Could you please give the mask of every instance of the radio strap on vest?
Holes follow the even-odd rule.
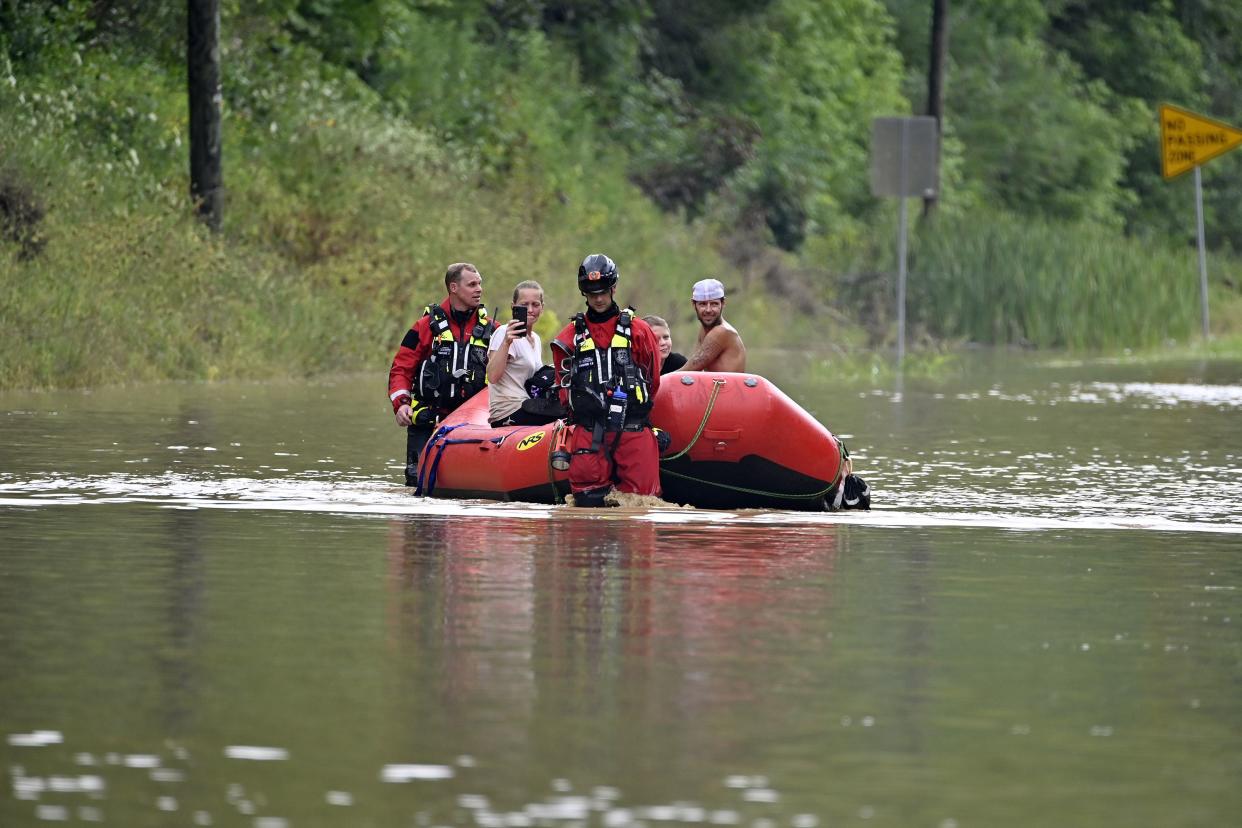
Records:
[[[425,309],[425,314],[432,317],[430,325],[433,340],[448,338],[452,338],[448,317],[441,306],[437,305],[428,305]]]
[[[468,332],[463,329],[461,342],[454,334],[449,316],[441,305],[425,305],[425,315],[430,317],[429,324],[432,342],[431,351],[419,372],[418,387],[421,394],[433,398],[443,405],[468,398],[487,384],[486,369],[488,341],[495,328],[484,307],[480,306],[475,311],[477,322]]]

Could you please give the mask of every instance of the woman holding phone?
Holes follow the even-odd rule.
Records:
[[[535,415],[521,409],[523,402],[529,398],[525,384],[542,366],[542,342],[533,329],[543,311],[543,289],[537,281],[527,280],[516,285],[513,296],[513,320],[496,330],[490,339],[487,373],[489,384],[489,422],[494,427],[505,425],[533,425],[548,422],[548,417]]]

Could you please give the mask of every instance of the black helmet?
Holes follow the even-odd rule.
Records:
[[[617,285],[619,274],[615,264],[606,254],[596,253],[586,257],[580,266],[578,274],[578,285],[581,293],[597,293],[604,292]]]

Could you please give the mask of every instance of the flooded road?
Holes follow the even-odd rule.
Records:
[[[756,354],[757,367],[848,442],[875,495],[873,512],[842,514],[677,509],[606,510],[415,499],[398,481],[404,437],[392,424],[378,376],[299,384],[174,385],[77,393],[0,394],[0,826],[90,822],[118,825],[608,826],[699,823],[767,828],[1014,825],[1223,825],[1236,819],[1242,797],[1242,365],[1235,363],[1083,363],[979,354],[941,379],[838,387],[830,369],[792,365],[778,355]]]

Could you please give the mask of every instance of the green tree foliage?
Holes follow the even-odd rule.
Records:
[[[1121,223],[1130,234],[1148,238],[1187,238],[1190,195],[1183,184],[1166,182],[1160,177],[1157,106],[1169,102],[1230,122],[1242,117],[1242,5],[1227,0],[960,0],[952,4],[947,127],[963,141],[963,167],[970,190],[981,188],[985,201],[998,202],[1022,214]],[[1203,170],[1213,243],[1242,247],[1241,160],[1226,156]],[[899,24],[898,42],[908,70],[906,91],[921,103],[925,84],[929,6],[924,0],[885,0]]]
[[[707,269],[750,292],[737,307],[774,308],[773,294],[797,293],[817,309],[853,297],[873,308],[891,306],[892,203],[869,195],[871,119],[923,110],[931,3],[916,0],[222,0],[226,187],[231,204],[223,242],[193,274],[195,301],[238,310],[247,341],[230,340],[228,314],[149,314],[150,328],[124,327],[142,295],[175,303],[175,276],[204,243],[186,224],[185,4],[122,0],[0,0],[0,293],[0,327],[35,341],[60,325],[67,354],[85,313],[130,346],[146,340],[146,358],[111,354],[115,378],[152,359],[164,334],[172,361],[158,370],[177,377],[260,364],[256,354],[308,368],[345,364],[387,339],[410,303],[433,299],[444,261],[470,256],[499,278],[571,272],[585,248],[616,253],[638,300],[657,310],[684,304],[684,274]],[[942,242],[924,239],[919,260],[929,268],[926,325],[942,336],[1073,345],[1175,336],[1187,317],[1184,297],[1126,280],[1148,261],[1163,279],[1183,264],[1158,252],[1191,236],[1189,184],[1159,180],[1155,107],[1165,99],[1236,124],[1242,119],[1242,6],[1236,0],[957,0],[952,7],[942,178]],[[1242,249],[1242,152],[1206,167],[1209,240]],[[1168,327],[1136,312],[1131,325],[1101,326],[1092,318],[1137,295],[1177,305]],[[328,353],[300,353],[292,338],[262,331],[264,318],[280,318],[306,338],[327,327]],[[1068,303],[1058,271],[1087,273],[1100,290]],[[6,381],[56,382],[51,362],[32,370],[27,362]],[[89,306],[91,277],[126,301]],[[1075,271],[1075,244],[1106,250]],[[79,272],[82,283],[57,287],[53,275]],[[190,358],[199,342],[210,343],[214,356]]]
[[[1140,139],[1126,154],[1122,186],[1133,195],[1124,212],[1130,232],[1143,236],[1175,234],[1185,223],[1185,211],[1176,206],[1185,194],[1180,188],[1170,186],[1161,178],[1158,148],[1157,104],[1167,101],[1196,111],[1205,108],[1203,60],[1200,48],[1183,30],[1175,16],[1170,0],[1151,0],[1139,3],[1084,3],[1076,0],[1059,4],[1052,11],[1046,41],[1078,64],[1086,75],[1106,85],[1117,98],[1137,108],[1141,116],[1137,124]]]
[[[739,103],[758,125],[762,135],[755,158],[739,176],[739,188],[750,203],[759,207],[778,244],[787,249],[798,248],[807,235],[849,231],[854,217],[863,218],[875,207],[868,186],[871,122],[875,117],[909,111],[900,91],[902,68],[899,56],[891,44],[891,21],[880,5],[870,0],[851,0],[828,4],[807,0],[780,0],[767,11],[762,28],[736,26],[729,41],[750,60],[733,64],[751,76]]]
[[[955,128],[966,148],[965,164],[969,174],[987,186],[991,199],[1017,212],[1056,219],[1089,220],[1117,226],[1134,196],[1121,186],[1126,156],[1146,131],[1145,110],[1116,99],[1102,82],[1086,80],[1074,63],[1038,42],[999,36],[984,43],[983,59],[964,65],[954,60],[951,70],[956,78],[948,91],[946,108],[954,114]]]

